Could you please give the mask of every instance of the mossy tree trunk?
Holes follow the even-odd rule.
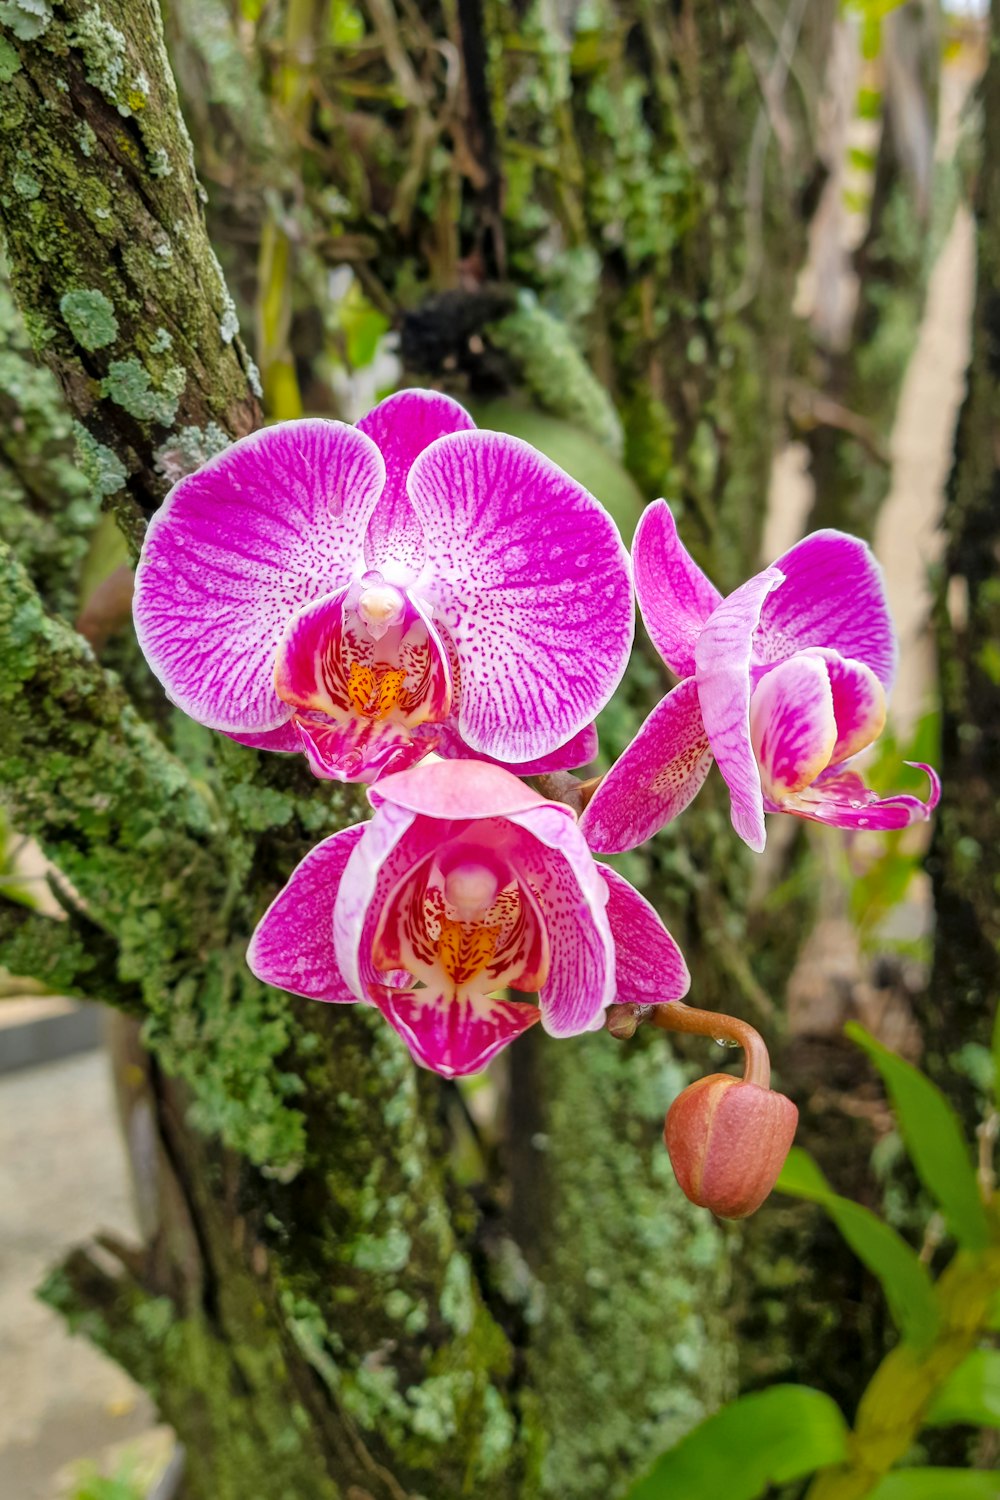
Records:
[[[978,267],[967,390],[960,415],[944,519],[946,551],[937,594],[936,622],[942,692],[942,800],[929,862],[934,884],[937,920],[932,982],[922,1022],[928,1038],[928,1066],[938,1075],[954,1074],[954,1056],[967,1041],[988,1046],[1000,988],[1000,803],[997,780],[1000,751],[1000,591],[996,567],[1000,540],[1000,468],[996,440],[1000,411],[1000,89],[997,48],[1000,37],[1000,6],[991,6],[989,60],[982,87],[984,119],[975,202]],[[964,1113],[975,1124],[980,1104],[966,1070]]]
[[[114,1004],[141,1019],[143,1048],[122,1034],[124,1112],[142,1211],[144,1245],[79,1249],[49,1280],[47,1299],[144,1382],[186,1445],[191,1500],[491,1495],[602,1497],[731,1389],[735,1354],[725,1301],[730,1256],[726,1236],[679,1197],[659,1142],[660,1121],[682,1073],[660,1048],[595,1036],[560,1045],[528,1037],[510,1055],[507,1116],[483,1139],[454,1088],[421,1074],[377,1017],[293,1001],[258,984],[243,965],[246,936],[296,859],[322,835],[364,815],[362,798],[193,727],[141,686],[131,698],[63,619],[78,557],[70,547],[58,578],[31,540],[13,536],[0,591],[1,783],[17,828],[35,836],[65,879],[66,922],[0,904],[0,958],[11,970]],[[439,378],[470,400],[511,390],[618,452],[645,499],[664,492],[682,511],[686,536],[722,587],[732,587],[756,560],[766,482],[793,339],[791,293],[805,238],[799,210],[815,167],[802,95],[788,80],[796,55],[821,57],[833,7],[603,3],[585,10],[536,3],[267,7],[266,68],[239,73],[248,27],[221,4],[178,4],[167,7],[178,58],[193,25],[216,41],[179,70],[209,83],[193,120],[200,157],[219,193],[212,215],[239,300],[255,303],[274,410],[317,390],[304,297],[331,264],[351,263],[370,303],[398,325],[408,375]],[[11,0],[0,8],[0,196],[12,285],[30,334],[79,425],[90,491],[108,499],[133,546],[171,477],[260,420],[259,388],[208,236],[154,0]],[[718,797],[632,867],[688,944],[700,1002],[759,1001],[746,956],[745,868]],[[662,687],[657,667],[638,656],[632,691],[603,727],[613,751]],[[52,492],[23,484],[14,503],[54,525]],[[226,254],[249,231],[258,278]]]

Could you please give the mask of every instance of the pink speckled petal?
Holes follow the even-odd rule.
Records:
[[[276,695],[273,678],[276,649],[290,617],[306,603],[345,585],[361,563],[365,530],[385,479],[380,451],[366,435],[338,422],[308,419],[276,425],[240,440],[176,485],[150,521],[136,575],[134,614],[138,641],[153,671],[177,706],[209,727],[237,733],[260,733],[286,723],[290,710]]]
[[[406,1044],[415,1060],[427,1069],[446,1077],[463,1076],[481,1071],[499,1052],[540,1019],[540,1012],[534,1005],[479,996],[446,998],[426,990],[402,994],[386,990],[374,994],[375,1003]]]
[[[608,916],[615,945],[616,1003],[660,1003],[681,998],[690,988],[690,975],[681,951],[652,906],[618,873],[606,866],[598,866],[599,873],[609,889]]]
[[[930,791],[926,802],[911,794],[900,794],[883,799],[866,786],[858,773],[833,767],[804,792],[789,800],[780,808],[775,807],[768,810],[791,812],[802,817],[844,829],[884,831],[898,829],[929,819],[940,798],[940,780],[932,768],[920,762],[919,767],[930,779]]]
[[[580,826],[591,848],[601,853],[619,852],[639,846],[682,812],[694,798],[706,778],[713,759],[701,715],[695,678],[686,678],[661,701],[640,728],[637,735],[599,785],[583,813]]]
[[[634,629],[629,563],[613,521],[594,498],[563,471],[518,438],[479,430],[444,436],[419,455],[410,471],[409,492],[425,533],[428,560],[420,591],[432,599],[454,642],[461,668],[459,729],[468,746],[505,763],[526,763],[556,751],[589,723],[609,699],[625,668]]]
[[[810,647],[828,648],[869,667],[887,691],[896,672],[897,644],[885,597],[882,571],[867,544],[835,530],[823,530],[806,537],[773,564],[786,577],[783,586],[768,597],[761,610],[757,652],[761,662],[776,662]]]
[[[251,733],[237,733],[222,731],[228,738],[251,748],[284,753],[301,753],[303,746],[298,729],[293,721],[289,721],[275,729],[255,734]]]
[[[826,664],[833,696],[833,706],[837,729],[837,738],[829,763],[836,765],[856,754],[877,739],[884,729],[886,718],[885,693],[876,675],[862,663],[842,657],[835,651],[818,651],[807,653],[822,657]]]
[[[546,804],[510,816],[509,820],[531,836],[519,841],[510,861],[535,895],[544,920],[550,951],[550,972],[539,993],[543,1028],[551,1035],[561,1037],[601,1028],[605,1007],[613,1001],[615,988],[614,945],[607,913],[608,892],[576,823],[566,809]]]
[[[428,762],[398,775],[382,778],[369,792],[369,799],[376,809],[386,802],[412,813],[435,818],[459,820],[502,817],[536,807],[553,806],[509,771],[490,762],[469,760]]]
[[[365,836],[355,848],[338,891],[333,917],[334,940],[338,967],[348,988],[360,999],[374,1000],[374,989],[388,982],[385,973],[378,970],[373,962],[373,942],[385,896],[401,877],[437,846],[444,833],[440,824],[434,819],[418,819],[413,812],[386,803],[365,826]]]
[[[596,727],[590,724],[552,754],[533,761],[518,764],[495,761],[465,744],[453,720],[443,725],[435,748],[437,753],[446,758],[457,759],[476,759],[502,765],[517,777],[541,775],[559,770],[573,770],[589,764],[598,754],[598,737]]]
[[[757,853],[763,850],[766,839],[761,781],[750,738],[749,712],[754,638],[763,605],[773,590],[780,590],[783,581],[781,572],[774,566],[755,576],[722,601],[704,626],[695,651],[699,703],[708,740],[730,792],[732,824],[741,838]]]
[[[690,556],[678,537],[675,521],[665,500],[657,500],[644,511],[636,531],[633,546],[633,559],[636,593],[643,621],[654,645],[670,670],[683,679],[695,672],[695,647],[702,628],[723,597]]]
[[[829,764],[837,736],[833,697],[826,664],[818,655],[802,654],[779,664],[762,678],[753,693],[750,706],[751,741],[758,763],[764,796],[777,804],[808,787]]]
[[[415,389],[402,391],[384,400],[356,424],[358,428],[376,443],[385,460],[386,478],[384,490],[370,521],[365,542],[365,555],[368,567],[382,571],[387,580],[396,584],[406,583],[420,571],[425,553],[423,534],[407,494],[407,478],[415,457],[441,435],[475,428],[475,423],[463,407],[446,395],[430,390]]]
[[[257,926],[248,948],[247,963],[255,975],[266,983],[309,998],[338,1003],[352,1003],[358,998],[345,983],[335,957],[333,919],[335,902],[346,865],[368,825],[358,824],[340,831],[317,845],[298,865]]]

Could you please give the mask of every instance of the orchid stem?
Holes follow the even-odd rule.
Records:
[[[578,793],[580,804],[580,811],[584,810],[605,778],[605,773],[579,783]]]
[[[766,1089],[770,1087],[770,1061],[767,1048],[761,1035],[745,1021],[728,1015],[691,1007],[680,1001],[654,1005],[649,1017],[653,1024],[666,1031],[703,1035],[737,1043],[744,1051],[744,1082],[754,1084]]]

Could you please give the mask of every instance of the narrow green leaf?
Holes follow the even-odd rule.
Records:
[[[1000,1477],[989,1472],[939,1468],[925,1468],[899,1471],[885,1477],[870,1493],[869,1500],[1000,1500]]]
[[[998,1007],[994,1023],[992,1038],[992,1049],[994,1069],[994,1097],[996,1104],[1000,1108],[1000,1007]]]
[[[928,1425],[939,1426],[957,1424],[966,1424],[978,1427],[1000,1427],[1000,1350],[983,1349],[972,1352],[939,1391],[925,1419]]]
[[[864,1049],[878,1069],[889,1094],[905,1144],[920,1179],[937,1202],[954,1236],[965,1249],[982,1250],[990,1241],[990,1230],[968,1151],[956,1114],[939,1089],[920,1071],[883,1046],[860,1025],[852,1022],[845,1027],[846,1034]]]
[[[868,61],[872,61],[880,55],[882,48],[882,26],[880,17],[874,16],[869,16],[864,19],[861,29],[861,45],[862,57]]]
[[[847,155],[849,164],[858,170],[873,173],[877,165],[875,153],[870,150],[858,147],[849,147]]]
[[[867,192],[860,192],[850,189],[845,189],[841,195],[844,206],[850,213],[865,214],[869,211],[871,201],[870,196]]]
[[[881,118],[883,97],[880,91],[868,88],[859,88],[856,100],[856,108],[860,119],[875,120]]]
[[[804,1386],[780,1385],[735,1400],[707,1419],[655,1462],[650,1470],[627,1491],[626,1500],[736,1500],[758,1500],[770,1486],[791,1482],[817,1469],[843,1461],[846,1453],[846,1425],[837,1405],[824,1393]]]
[[[828,1213],[855,1254],[879,1280],[894,1320],[904,1338],[919,1346],[927,1345],[934,1337],[938,1323],[938,1309],[930,1274],[909,1245],[887,1224],[866,1208],[836,1193],[829,1185],[819,1167],[803,1149],[793,1147],[776,1185],[778,1190],[818,1204]]]
[[[992,1302],[987,1318],[985,1326],[986,1331],[993,1332],[1000,1332],[1000,1292],[998,1292]]]

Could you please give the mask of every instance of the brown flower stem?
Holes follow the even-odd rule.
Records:
[[[761,1035],[745,1021],[728,1015],[691,1007],[679,1001],[653,1005],[648,1018],[656,1026],[667,1031],[704,1035],[737,1043],[744,1051],[744,1081],[765,1088],[770,1088],[770,1061],[768,1051]]]
[[[579,787],[579,797],[581,805],[581,811],[585,809],[597,790],[604,778],[603,774],[582,782]]]

